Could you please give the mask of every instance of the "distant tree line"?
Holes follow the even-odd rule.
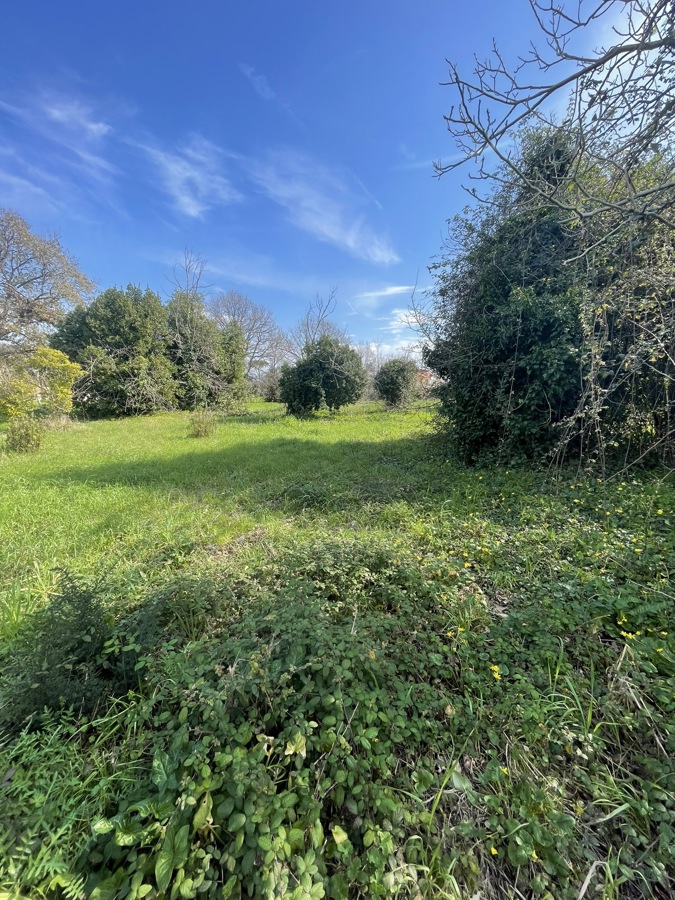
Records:
[[[241,329],[235,324],[220,326],[208,315],[201,295],[195,291],[176,290],[165,305],[153,291],[130,285],[125,289],[109,288],[87,305],[70,311],[50,339],[50,345],[81,366],[83,373],[75,384],[75,405],[93,417],[135,415],[176,408],[191,409],[217,403],[227,390],[244,379],[245,347]]]
[[[251,387],[267,399],[284,402],[289,413],[302,416],[323,408],[334,411],[362,397],[367,386],[390,405],[400,405],[413,397],[408,385],[394,395],[391,380],[378,386],[375,382],[383,361],[373,344],[352,348],[348,334],[331,319],[336,306],[335,288],[326,297],[316,296],[294,328],[285,333],[276,323],[271,312],[235,290],[210,294],[200,286],[206,263],[189,250],[173,271],[171,296],[165,303],[156,292],[133,285],[112,287],[93,297],[93,287],[55,238],[36,237],[18,214],[0,209],[0,416],[11,419],[69,413],[73,408],[91,418],[139,415],[170,409],[192,410],[214,407],[237,410]]]

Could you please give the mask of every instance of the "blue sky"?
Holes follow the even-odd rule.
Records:
[[[331,5],[297,0],[239,3],[126,0],[110,3],[37,1],[4,5],[0,79],[0,205],[17,210],[38,232],[55,232],[100,288],[131,282],[168,292],[167,276],[187,246],[208,260],[207,281],[214,289],[238,289],[273,310],[281,326],[292,325],[314,295],[337,287],[336,321],[348,328],[355,342],[374,341],[391,350],[410,337],[403,324],[413,285],[422,290],[431,283],[426,269],[447,233],[446,221],[466,204],[467,170],[435,179],[431,161],[450,158],[455,151],[442,117],[452,103],[450,89],[439,85],[448,76],[447,57],[470,69],[472,52],[487,56],[494,35],[507,56],[515,57],[537,33],[526,0],[466,2],[367,0]]]

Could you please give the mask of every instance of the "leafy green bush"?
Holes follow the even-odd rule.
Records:
[[[151,738],[152,780],[132,807],[96,824],[104,863],[95,880],[101,896],[112,890],[121,898],[135,896],[130,884],[193,896],[345,897],[356,884],[364,894],[402,891],[418,881],[419,855],[410,839],[418,826],[418,808],[434,780],[434,750],[442,740],[453,679],[442,631],[451,612],[438,593],[438,585],[424,580],[418,570],[394,560],[384,548],[349,543],[300,549],[280,567],[258,573],[256,580],[236,583],[219,621],[209,627],[209,635],[180,649],[167,644],[149,675],[147,699],[129,713]],[[223,872],[226,893],[217,893]],[[418,624],[415,635],[409,627],[414,616]]]
[[[112,617],[107,613],[99,588],[81,583],[63,575],[59,592],[50,603],[22,621],[14,638],[0,648],[0,725],[16,730],[46,708],[54,710],[72,708],[78,713],[88,713],[117,687],[103,669],[102,655],[105,644],[112,634]]]
[[[71,716],[46,713],[36,723],[37,729],[23,731],[15,740],[0,740],[0,896],[4,898],[32,897],[69,898],[80,900],[85,896],[86,875],[82,873],[82,864],[94,841],[90,824],[118,806],[125,794],[135,783],[139,766],[138,744],[132,733],[121,732],[119,712],[100,719],[76,722]]]
[[[161,646],[147,659],[145,697],[129,704],[126,724],[144,734],[153,769],[125,805],[93,825],[99,838],[87,865],[92,899],[138,897],[149,888],[161,896],[337,898],[356,896],[470,896],[490,883],[515,887],[526,896],[575,900],[593,861],[607,859],[602,878],[629,883],[643,898],[668,887],[675,827],[673,702],[668,683],[673,674],[673,658],[657,628],[665,621],[666,600],[657,596],[648,604],[630,591],[576,579],[571,573],[532,590],[505,614],[494,616],[491,583],[459,547],[416,555],[378,542],[312,541],[247,575],[231,576],[217,594],[196,605],[199,619],[192,628],[171,612]],[[161,600],[186,611],[199,586],[184,583]],[[645,643],[617,661],[617,643],[623,635]],[[503,563],[524,576],[527,562],[508,548]],[[612,672],[602,685],[595,673]],[[475,552],[489,551],[479,537]]]
[[[212,410],[204,409],[193,412],[189,417],[189,433],[191,437],[199,438],[211,436],[215,431],[217,423],[217,417]]]
[[[375,376],[374,384],[378,397],[386,402],[388,406],[399,407],[411,402],[414,398],[416,393],[418,371],[416,366],[412,361],[403,359],[392,359],[382,365]]]
[[[25,453],[38,451],[41,447],[44,430],[39,420],[29,416],[18,416],[11,420],[7,429],[5,437],[5,446],[8,451]]]
[[[361,395],[366,383],[366,375],[359,355],[349,346],[329,337],[325,336],[305,347],[302,358],[293,366],[283,365],[279,385],[280,397],[290,414],[302,416],[325,407],[334,411],[357,400]]]

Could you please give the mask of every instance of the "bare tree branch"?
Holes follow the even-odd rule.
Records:
[[[675,132],[675,5],[671,0],[581,0],[574,15],[551,0],[529,0],[544,41],[545,50],[533,45],[526,56],[510,67],[494,43],[491,58],[481,62],[477,57],[471,78],[467,78],[450,62],[450,85],[455,91],[455,102],[445,119],[460,152],[457,160],[435,164],[439,176],[475,159],[479,164],[477,179],[495,177],[488,167],[491,157],[531,192],[567,213],[570,224],[587,224],[607,213],[623,222],[658,222],[670,228],[675,226],[675,179],[673,175],[673,151]],[[514,145],[520,128],[540,124],[573,135],[573,154],[567,161],[572,188],[567,183],[565,191],[548,179],[539,179],[522,167],[522,158]],[[618,16],[612,30],[611,44],[586,53],[583,49],[591,25]],[[648,162],[662,165],[657,182],[645,188],[635,183],[635,171]],[[554,105],[567,108],[559,124]],[[534,69],[540,78],[528,77]]]

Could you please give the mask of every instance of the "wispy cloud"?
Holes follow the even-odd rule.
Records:
[[[239,63],[239,69],[245,76],[262,99],[266,101],[273,101],[277,99],[277,95],[270,86],[266,78],[263,74],[257,72],[252,66],[245,63]]]
[[[411,340],[416,333],[415,326],[415,321],[412,313],[409,309],[399,308],[395,308],[390,311],[389,316],[384,320],[385,324],[379,327],[377,331],[385,331],[400,339],[404,337]]]
[[[215,144],[200,136],[194,134],[186,145],[172,151],[161,148],[153,144],[129,142],[143,151],[155,166],[161,185],[171,198],[176,209],[190,218],[201,218],[211,207],[231,204],[241,200],[242,196],[223,173],[222,166],[223,153]]]
[[[355,296],[358,298],[371,299],[388,297],[403,294],[408,294],[414,291],[414,285],[400,285],[398,286],[389,286],[373,291],[363,292]]]
[[[67,164],[78,166],[79,175],[103,180],[114,173],[115,168],[102,153],[102,140],[112,132],[112,127],[95,114],[91,105],[78,98],[54,92],[42,91],[33,96],[20,98],[12,102],[0,98],[0,110],[15,121],[47,142],[66,151],[67,155],[64,160]]]
[[[279,97],[278,93],[273,89],[265,75],[257,71],[254,67],[247,63],[241,62],[238,67],[241,73],[245,76],[256,92],[264,101],[273,103],[280,111],[292,119],[299,126],[304,129],[304,124],[296,114],[290,105]]]
[[[53,122],[59,123],[72,132],[76,132],[90,140],[97,140],[112,132],[112,126],[105,122],[97,119],[92,109],[81,100],[52,95],[44,95],[42,101],[42,108],[47,118]]]
[[[412,295],[414,289],[414,285],[389,285],[374,290],[364,291],[352,295],[349,305],[353,315],[363,314],[370,316],[389,298],[405,295]]]
[[[366,223],[362,210],[366,199],[354,193],[346,179],[341,173],[295,151],[286,150],[271,155],[264,161],[248,163],[248,171],[255,183],[275,202],[286,210],[289,220],[295,225],[320,240],[345,250],[355,257],[383,265],[399,262],[399,258],[386,238],[376,233]]]

